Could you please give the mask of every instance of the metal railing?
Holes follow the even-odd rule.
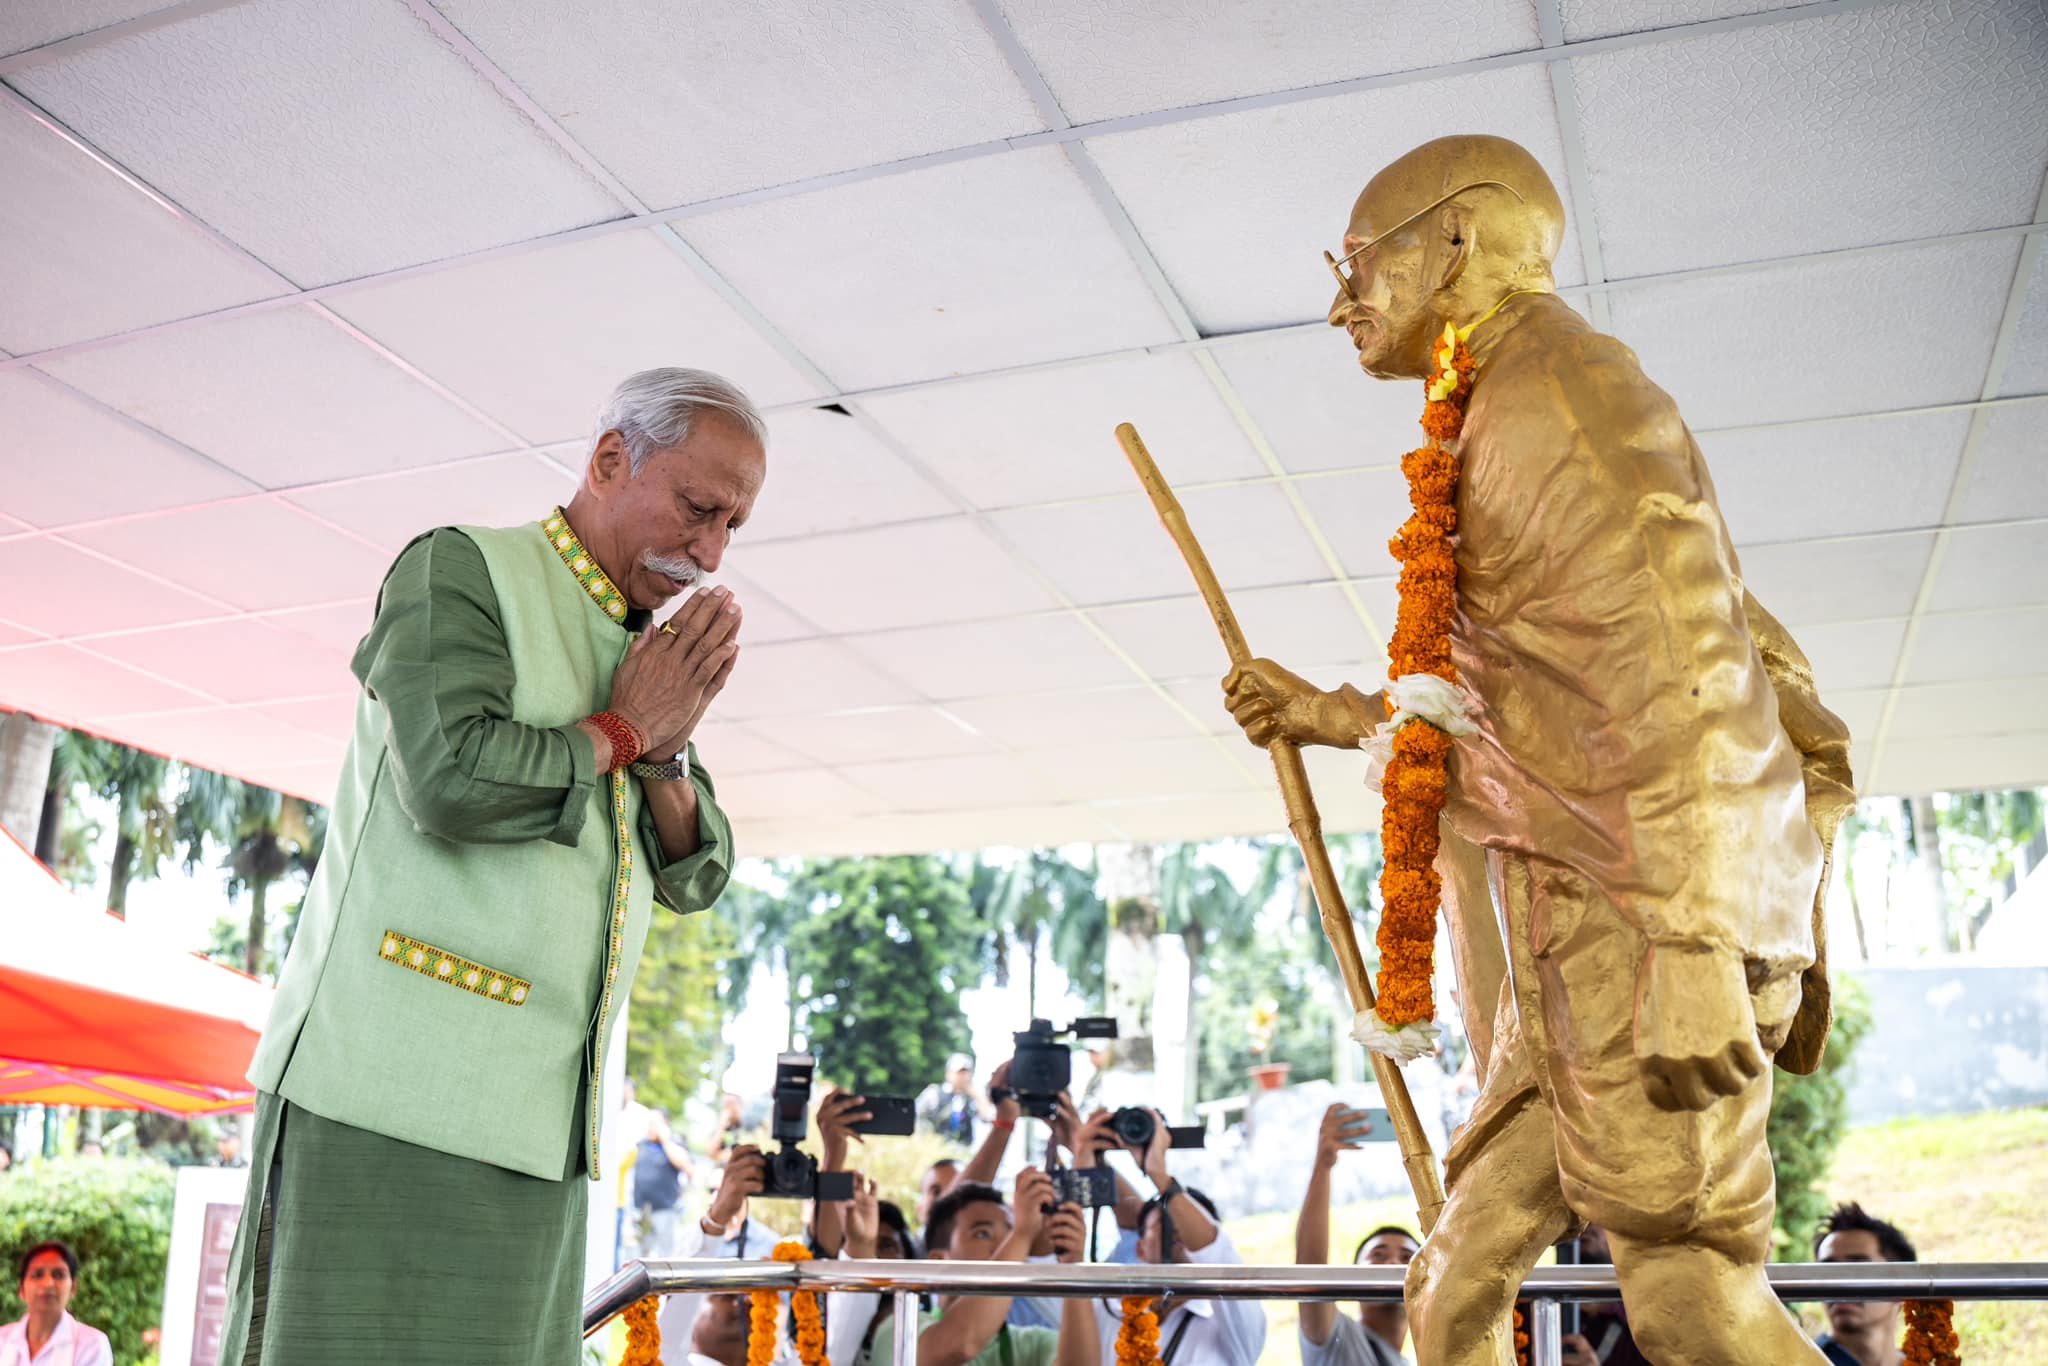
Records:
[[[1047,1265],[1000,1262],[819,1260],[803,1263],[676,1260],[631,1263],[590,1292],[583,1307],[586,1337],[647,1295],[756,1290],[861,1291],[894,1295],[897,1323],[916,1323],[916,1297],[921,1293],[1106,1298],[1135,1294],[1301,1301],[1390,1301],[1402,1298],[1406,1268],[1354,1266]],[[2048,1263],[1861,1263],[1857,1264],[1773,1264],[1766,1271],[1779,1298],[1789,1301],[2048,1300]],[[1533,1302],[1531,1360],[1534,1366],[1557,1366],[1562,1357],[1558,1307],[1565,1302],[1612,1302],[1621,1297],[1611,1265],[1539,1267],[1525,1280],[1519,1297]],[[915,1366],[916,1333],[896,1333],[894,1366]]]

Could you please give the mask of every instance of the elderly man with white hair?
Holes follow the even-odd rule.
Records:
[[[548,1363],[577,1360],[588,1189],[600,1176],[600,1062],[629,993],[655,901],[683,914],[708,908],[723,891],[734,856],[730,829],[689,741],[738,657],[739,606],[724,588],[698,592],[657,627],[655,613],[718,566],[731,535],[747,518],[765,479],[764,424],[743,392],[708,372],[663,368],[628,377],[605,407],[579,488],[567,507],[519,528],[439,528],[412,541],[391,567],[352,665],[362,690],[326,845],[250,1076],[259,1093],[249,1192],[232,1256],[223,1363]]]

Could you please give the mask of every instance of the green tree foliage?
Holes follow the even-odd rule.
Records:
[[[1070,927],[1064,946],[1078,950],[1080,960],[1089,962],[1092,949],[1093,982],[1076,985],[1085,996],[1090,986],[1100,990],[1106,910],[1098,893],[1093,859],[1086,864],[1070,863],[1053,850],[1041,849],[1022,853],[1007,863],[990,863],[977,859],[968,874],[970,902],[984,928],[986,957],[996,985],[1007,986],[1011,948],[1026,949],[1029,975],[1027,994],[1033,1013],[1037,1012],[1039,955],[1049,935],[1056,935],[1061,927]],[[1054,955],[1071,977],[1075,975],[1055,942]]]
[[[787,934],[786,952],[798,1032],[819,1057],[822,1071],[842,1084],[889,1094],[911,1094],[940,1078],[948,1053],[965,1050],[970,1036],[959,993],[981,980],[983,938],[970,907],[967,878],[936,856],[823,861],[805,864],[790,881],[787,900],[802,910]]]
[[[1329,1078],[1334,1074],[1337,1025],[1335,1002],[1341,989],[1314,956],[1321,930],[1275,908],[1259,919],[1259,931],[1229,952],[1212,954],[1197,984],[1197,1007],[1202,1021],[1197,1068],[1197,1100],[1206,1101],[1246,1093],[1248,1068],[1261,1063],[1289,1063],[1293,1082]],[[1262,1053],[1254,1051],[1253,1019],[1260,1006],[1277,1007],[1271,1045]]]
[[[0,1179],[0,1252],[8,1269],[0,1293],[0,1322],[13,1322],[25,1313],[14,1274],[20,1254],[37,1243],[54,1239],[70,1243],[82,1261],[72,1314],[109,1335],[116,1361],[135,1362],[145,1355],[143,1332],[157,1326],[161,1318],[175,1180],[173,1169],[155,1162],[96,1161],[44,1163]]]
[[[242,967],[252,975],[274,976],[284,950],[269,952],[269,892],[277,882],[295,874],[310,878],[324,844],[328,814],[323,807],[215,772],[191,769],[176,811],[175,826],[186,872],[195,871],[203,859],[208,837],[225,847],[226,890],[231,897],[247,889],[251,899],[249,919],[241,937]],[[232,929],[214,945],[217,951],[234,943]]]
[[[1835,979],[1835,1018],[1822,1065],[1811,1075],[1799,1076],[1773,1068],[1773,1101],[1767,1124],[1767,1140],[1776,1176],[1777,1198],[1773,1239],[1777,1260],[1810,1261],[1815,1231],[1831,1207],[1823,1185],[1846,1125],[1847,1109],[1846,1077],[1858,1044],[1873,1025],[1868,995],[1852,978]]]
[[[725,1021],[724,972],[735,943],[735,930],[714,912],[679,916],[657,908],[631,993],[626,1071],[636,1082],[640,1102],[680,1116],[687,1101],[697,1096],[727,1061],[727,1051],[721,1036]]]

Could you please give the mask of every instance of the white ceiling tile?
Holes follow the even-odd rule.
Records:
[[[1407,482],[1397,466],[1388,467],[1301,480],[1296,486],[1349,574],[1362,577],[1398,574],[1399,565],[1388,552],[1387,543],[1413,513]],[[1383,630],[1392,630],[1390,620],[1380,623]]]
[[[0,543],[0,585],[5,585],[7,618],[23,626],[55,636],[77,635],[107,630],[161,625],[223,615],[223,607],[176,587],[159,583],[78,548],[45,538],[22,538]]]
[[[0,109],[0,165],[6,168],[7,192],[0,200],[0,346],[17,355],[282,293],[285,283],[213,242],[190,224],[168,213],[19,109]]]
[[[1936,612],[2043,605],[2048,602],[2048,527],[2037,524],[1956,529],[1950,535],[1927,608]]]
[[[1967,737],[1887,741],[1874,781],[1881,791],[1905,794],[1978,789],[2037,787],[2048,783],[2048,731],[2036,730],[2018,733],[1981,733]]]
[[[1829,690],[1822,696],[1822,702],[1839,717],[1848,728],[1852,739],[1859,740],[1873,736],[1881,717],[1885,699],[1890,695],[1887,688]]]
[[[792,6],[769,0],[717,1],[605,0],[569,8],[523,4],[516,0],[445,0],[439,7],[583,146],[650,204],[664,207],[1011,136],[1044,126],[970,5],[953,0],[907,5],[871,1],[839,6]]]
[[[1286,815],[1277,792],[1249,791],[1225,796],[1195,796],[1132,803],[1103,808],[1101,812],[1125,831],[1129,839],[1162,842],[1285,834]]]
[[[2037,256],[2025,295],[2019,322],[2007,360],[2007,364],[1998,393],[2008,396],[2048,392],[2048,269],[2042,266]]]
[[[1528,0],[1484,0],[1458,5],[1454,21],[1417,23],[1412,13],[1395,6],[1360,7],[1342,0],[1299,0],[1286,6],[1250,5],[1224,0],[1179,0],[1141,5],[1105,5],[1096,0],[1002,0],[1001,10],[1069,117],[1079,123],[1392,72],[1409,71],[1540,46],[1535,5]]]
[[[295,307],[212,322],[50,359],[40,368],[271,489],[500,450],[507,442],[313,312]]]
[[[372,596],[349,602],[329,604],[314,608],[265,614],[264,620],[279,629],[350,657],[373,623],[376,599]]]
[[[575,486],[552,465],[530,454],[501,456],[296,491],[288,501],[395,552],[422,533],[441,526],[510,526],[542,521],[555,506],[568,502]]]
[[[1700,439],[1729,532],[1738,545],[1921,527],[1938,522],[1971,421],[1968,412],[1941,412],[1892,418],[1710,434]]]
[[[768,480],[745,527],[734,538],[740,544],[937,516],[958,511],[958,505],[919,473],[857,418],[827,409],[803,409],[769,415]]]
[[[0,648],[46,640],[47,636],[40,632],[31,631],[12,622],[0,621]]]
[[[174,444],[107,413],[31,369],[0,372],[0,466],[26,471],[39,465],[62,472],[60,478],[8,480],[0,494],[8,512],[30,525],[51,526],[153,510],[249,492],[256,486]]]
[[[994,752],[995,744],[957,723],[934,706],[912,706],[827,715],[785,717],[754,722],[752,728],[772,741],[820,764],[835,765]]]
[[[1337,584],[1324,584],[1247,591],[1231,594],[1231,604],[1252,652],[1297,670],[1310,664],[1365,663],[1380,656]],[[1231,664],[1205,604],[1195,596],[1096,609],[1092,615],[1151,676],[1163,679],[1194,678],[1208,688],[1210,704],[1220,704],[1219,685]]]
[[[1903,680],[1915,684],[2048,674],[2048,608],[2036,607],[1925,616],[1919,626]]]
[[[273,772],[286,766],[308,765],[314,783],[321,772],[338,772],[338,755],[330,741],[244,707],[212,710],[175,712],[111,726],[115,738],[123,738],[122,729],[146,725],[149,747],[172,758],[254,781],[249,774]],[[315,789],[315,801],[331,802],[334,790],[331,783]]]
[[[15,86],[125,167],[301,285],[321,284],[531,238],[617,216],[618,204],[397,0],[368,0],[344,6],[313,0],[270,0],[201,10],[168,24],[69,53],[10,75]]]
[[[652,232],[629,230],[339,293],[330,300],[335,311],[530,441],[588,440],[610,390],[631,373],[661,364],[711,369],[740,385],[760,405],[778,404],[813,396],[818,390],[670,247]]]
[[[1815,679],[1824,697],[1841,690],[1881,687],[1890,684],[1906,629],[1904,618],[1884,620],[1819,623],[1799,626],[1794,635],[1812,665]]]
[[[1057,775],[1072,796],[1092,801],[1122,801],[1247,791],[1253,780],[1227,758],[1214,740],[1194,736],[1147,740],[1127,740],[1111,735],[1089,737],[1088,743],[1055,747],[1029,754],[1028,762],[1040,770]]]
[[[2003,313],[2019,246],[2010,238],[1908,248],[1873,256],[1819,261],[1617,290],[1610,299],[1615,334],[1637,352],[1648,377],[1672,395],[1693,430],[1878,411],[1977,399],[1997,326]]]
[[[1575,42],[1616,34],[1653,31],[1674,26],[1776,10],[1802,4],[1807,0],[1559,0],[1558,8],[1567,40]]]
[[[175,685],[155,679],[72,646],[44,644],[0,651],[0,706],[25,711],[62,724],[83,725],[104,716],[147,709],[203,705],[213,700]]]
[[[1353,580],[1352,584],[1354,591],[1363,602],[1372,621],[1384,636],[1391,636],[1398,609],[1399,594],[1397,577],[1390,576],[1383,578]]]
[[[288,507],[273,502],[253,501],[191,509],[87,528],[68,534],[79,544],[245,610],[293,607],[375,595],[390,557],[319,525]]]
[[[736,842],[747,851],[747,822],[754,819],[783,819],[821,815],[839,819],[877,809],[873,798],[830,770],[815,767],[803,770],[735,774],[717,782],[719,804],[739,827]]]
[[[1108,603],[1165,597],[1186,591],[1192,581],[1177,549],[1146,498],[1135,494],[1098,501],[1005,511],[993,515],[997,527],[1079,604]],[[1226,589],[1327,580],[1331,574],[1278,485],[1270,482],[1188,491],[1180,499],[1188,521]]]
[[[988,534],[965,517],[944,519],[760,545],[746,552],[746,576],[825,630],[837,632],[879,630],[1033,611],[1055,606],[1054,596],[1003,551]]]
[[[1299,473],[1390,464],[1420,443],[1419,422],[1423,406],[1422,383],[1379,381],[1360,370],[1356,351],[1344,333],[1318,326],[1217,346],[1212,351],[1286,469]]]
[[[1983,425],[1957,513],[1957,521],[1971,522],[2048,516],[2048,480],[2041,477],[2048,468],[2048,404],[1994,408],[1981,413]]]
[[[352,736],[360,694],[352,691],[256,706],[252,709],[259,714],[326,739],[337,749],[345,748]],[[353,685],[355,681],[346,671],[346,659],[342,663],[344,684]]]
[[[998,621],[970,622],[865,635],[847,642],[854,650],[931,699],[939,701],[1129,682],[1132,673],[1074,614],[1050,613]]]
[[[1542,65],[1530,65],[1235,113],[1090,139],[1087,146],[1204,332],[1225,332],[1315,319],[1326,314],[1336,287],[1320,254],[1341,242],[1356,195],[1377,170],[1423,142],[1452,133],[1491,133],[1514,138],[1539,159],[1560,185],[1565,183],[1562,148],[1548,75]],[[1558,284],[1580,284],[1584,278],[1575,235],[1567,233],[1557,266]]]
[[[343,692],[356,686],[346,654],[313,646],[257,620],[232,620],[125,634],[91,642],[88,647],[95,653],[232,703],[248,703]]]
[[[1886,5],[1809,21],[1755,27],[1572,59],[1588,173],[1607,270],[1616,278],[2008,225],[2031,219],[2048,145],[2048,85],[2039,76],[2048,54],[2048,23],[2037,0],[1957,0],[1939,5]],[[1862,279],[1874,281],[1867,262],[1857,262]]]
[[[726,586],[740,603],[743,615],[740,637],[746,647],[810,638],[818,634],[816,628],[803,621],[767,592],[731,568],[732,560],[727,559],[717,575],[701,582]]]
[[[1068,844],[1119,842],[1127,837],[1098,810],[1086,806],[1041,804],[961,812],[887,816],[843,828],[842,842],[834,846],[837,852],[860,855],[940,851],[977,851],[990,847],[989,830],[1000,831],[1004,846],[1023,848],[1049,848]]]
[[[1140,740],[1190,735],[1190,725],[1148,686],[1120,686],[1068,692],[1050,692],[975,699],[952,703],[948,709],[995,742],[1023,751],[1055,747],[1080,739],[1107,736],[1123,740]]]
[[[1809,623],[1907,615],[1914,605],[1934,539],[1930,532],[1827,541],[1799,542],[1750,547],[1739,552],[1740,572],[1748,588],[1772,615],[1794,628]]]
[[[880,800],[885,809],[912,812],[944,812],[1074,799],[1074,784],[1066,774],[1047,773],[1041,765],[1028,765],[1005,754],[981,754],[854,765],[841,770],[847,779]]]
[[[1101,212],[1059,149],[1041,148],[953,163],[716,212],[677,224],[685,237],[838,384],[846,388],[872,387],[1172,341],[1173,329]]]
[[[915,701],[905,688],[874,669],[839,642],[812,640],[743,647],[727,686],[713,706],[710,714],[721,721],[832,711]]]
[[[89,32],[175,6],[181,0],[15,0],[0,9],[0,54],[16,53]]]
[[[1134,356],[933,386],[863,399],[862,405],[938,475],[977,506],[990,509],[1124,492],[1137,487],[1114,434],[1119,423],[1133,423],[1168,481],[1177,488],[1202,482],[1258,477],[1268,473],[1196,360],[1184,354]]]
[[[2048,676],[1977,679],[1900,688],[1887,740],[1957,737],[2039,726],[2039,718],[2048,714]]]
[[[715,723],[708,720],[700,725],[692,738],[700,761],[711,775],[715,785],[726,775],[790,770],[812,767],[811,761],[763,738],[753,728],[735,723]]]
[[[330,804],[335,800],[341,767],[340,756],[286,764],[268,764],[252,765],[239,775],[246,781],[323,805]]]

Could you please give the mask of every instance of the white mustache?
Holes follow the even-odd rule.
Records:
[[[687,588],[696,582],[702,573],[700,566],[689,556],[682,554],[671,555],[653,551],[643,552],[641,560],[643,566]]]

